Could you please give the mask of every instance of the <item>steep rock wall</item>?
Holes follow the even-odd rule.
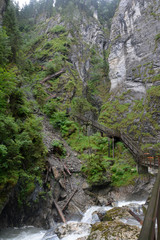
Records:
[[[97,18],[91,15],[88,16],[86,12],[83,10],[80,11],[76,5],[75,6],[70,16],[68,12],[64,14],[59,11],[53,18],[47,19],[45,15],[41,15],[36,19],[37,25],[42,24],[42,26],[39,30],[39,35],[45,35],[45,38],[48,43],[52,41],[58,35],[50,33],[55,26],[61,26],[65,27],[67,33],[66,37],[71,43],[69,47],[69,51],[68,57],[69,61],[72,65],[72,69],[76,71],[76,78],[78,79],[76,85],[80,84],[82,87],[82,93],[78,94],[88,99],[88,82],[92,80],[92,76],[98,72],[99,72],[101,76],[94,80],[96,80],[93,84],[100,86],[100,84],[106,86],[106,78],[102,68],[105,64],[104,54],[109,44],[109,38],[108,29],[104,30]],[[97,93],[95,96],[91,88],[90,92],[92,96],[90,100],[92,97],[91,104],[99,108],[100,110],[101,102],[101,96],[99,97]],[[98,71],[96,73],[95,66],[95,62],[92,61],[97,61],[96,65],[97,65]],[[101,69],[98,68],[100,61],[104,63],[101,65]],[[50,59],[54,57],[54,52],[52,56],[50,51]],[[47,62],[49,60],[44,58],[43,61]],[[63,95],[65,90],[63,88],[62,95]],[[101,81],[103,77],[103,81]]]
[[[138,142],[139,146],[145,151],[159,151],[160,141],[160,58],[160,1],[142,0],[121,0],[112,22],[110,38],[111,42],[110,42],[109,69],[109,74],[111,85],[109,101],[104,104],[99,120],[108,127],[117,129],[129,135]]]
[[[160,50],[160,45],[158,39],[158,35],[160,32],[160,1],[144,0],[121,0],[119,6],[112,23],[111,32],[111,49],[109,59],[110,71],[111,87],[111,91],[113,91],[117,88],[122,88],[122,91],[130,90],[133,94],[134,98],[138,99],[145,95],[146,91],[151,85],[155,84],[152,80],[153,76],[157,75],[160,70],[160,60],[159,56]]]

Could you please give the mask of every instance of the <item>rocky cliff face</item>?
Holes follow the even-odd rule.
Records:
[[[142,0],[121,0],[119,6],[112,23],[111,34],[111,49],[109,59],[110,71],[111,87],[111,91],[117,88],[121,88],[124,90],[122,91],[131,90],[135,98],[141,98],[146,92],[146,91],[150,86],[158,83],[153,83],[152,78],[159,73],[160,69],[160,59],[159,57],[160,47],[158,39],[158,35],[160,32],[160,26],[159,22],[160,18],[160,1]]]
[[[159,56],[160,50],[160,1],[142,0],[121,0],[112,22],[110,39],[111,39],[110,53],[108,61],[110,70],[109,74],[111,83],[111,96],[110,101],[104,107],[101,117],[102,122],[110,127],[114,127],[126,132],[142,145],[144,149],[152,148],[159,150],[160,130],[160,116],[159,112],[160,106],[160,60]],[[115,95],[118,99],[116,102]]]
[[[62,88],[54,89],[54,93],[56,97],[64,97],[65,92],[65,98],[64,102],[71,101],[73,97],[82,97],[86,98],[92,105],[99,109],[102,103],[101,97],[97,96],[102,94],[98,89],[101,85],[103,89],[107,86],[104,67],[106,63],[105,60],[105,53],[108,47],[109,43],[109,38],[108,29],[104,30],[102,26],[98,20],[95,12],[88,14],[85,10],[79,9],[76,4],[71,6],[69,11],[63,12],[59,11],[53,18],[47,19],[44,13],[35,20],[37,21],[37,30],[40,24],[43,26],[38,30],[38,35],[43,36],[43,39],[39,45],[37,43],[36,47],[35,52],[39,52],[40,48],[42,53],[44,48],[44,42],[48,42],[48,44],[52,44],[52,40],[58,38],[63,32],[55,33],[56,34],[51,33],[55,26],[60,26],[66,29],[65,33],[65,37],[69,43],[64,46],[68,48],[68,60],[71,64],[70,67],[67,63],[64,69],[68,70],[62,75],[61,82],[62,84],[62,79],[66,79],[66,85],[72,78],[75,83],[76,84],[71,95],[71,88],[69,93],[66,92],[65,84],[61,85]],[[54,58],[55,53],[51,50],[47,56],[37,57],[44,64]],[[98,90],[98,94],[95,94],[94,89]],[[74,71],[74,76],[71,74],[71,71]],[[78,85],[82,85],[79,89]],[[90,90],[91,84],[92,86]]]

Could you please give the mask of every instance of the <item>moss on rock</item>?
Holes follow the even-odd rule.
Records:
[[[103,221],[111,221],[118,220],[122,218],[128,217],[132,217],[131,216],[128,211],[128,208],[126,207],[114,207],[114,208],[108,211],[107,211],[102,220]]]
[[[91,233],[87,239],[88,240],[118,240],[116,239],[123,240],[137,240],[140,232],[140,230],[137,226],[133,226],[117,221],[109,221],[107,222],[97,223],[92,226]]]

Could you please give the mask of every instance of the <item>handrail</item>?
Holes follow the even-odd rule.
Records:
[[[94,121],[83,116],[75,115],[73,116],[75,117],[82,121],[92,125],[94,127],[98,129],[102,132],[106,133],[109,137],[120,137],[120,132],[118,131],[114,131],[116,130],[110,129],[108,128],[103,125],[100,124],[96,121]]]
[[[125,144],[131,151],[136,157],[144,154],[143,153],[140,149],[139,149],[137,145],[130,137],[125,134],[121,132],[121,138],[122,140]]]
[[[138,240],[152,240],[156,239],[159,240],[160,238],[160,167],[158,173],[158,174],[153,188],[151,197],[146,214],[143,224]],[[158,224],[157,231],[155,228],[156,222],[156,218],[157,220],[157,226]]]
[[[109,137],[116,137],[121,138],[121,139],[124,143],[129,149],[135,157],[136,157],[143,154],[142,151],[139,150],[138,145],[137,147],[135,142],[133,142],[133,141],[130,137],[123,133],[115,130],[110,129],[101,124],[100,124],[96,121],[94,121],[83,116],[75,115],[73,115],[77,118],[82,121],[92,125],[94,127],[100,130],[100,131],[105,133]]]
[[[136,158],[139,164],[146,166],[155,167],[159,167],[159,169],[157,177],[153,188],[151,197],[146,214],[140,234],[138,240],[160,240],[160,154],[156,155],[156,152],[154,155],[148,154],[150,153],[145,153],[139,149],[136,143],[127,135],[121,132],[116,131],[109,129],[95,121],[85,118],[87,117],[74,116],[76,117],[82,121],[85,122],[89,123],[101,131],[112,137],[120,137],[121,139],[124,143],[129,149]],[[156,227],[156,219],[157,221],[157,230]]]
[[[97,129],[101,132],[105,133],[108,137],[115,137],[120,138],[129,150],[130,150],[134,157],[136,162],[139,164],[146,166],[155,167],[159,167],[160,165],[160,154],[158,155],[157,156],[155,152],[155,155],[145,155],[145,154],[139,147],[136,142],[132,140],[132,138],[121,131],[117,131],[112,129],[110,129],[101,124],[96,121],[94,121],[83,116],[75,115],[73,116],[75,117],[81,121],[91,125]],[[152,157],[152,162],[151,160]]]

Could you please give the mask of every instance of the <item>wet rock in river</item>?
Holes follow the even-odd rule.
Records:
[[[60,239],[61,239],[70,235],[76,232],[77,235],[80,235],[80,238],[82,234],[85,235],[89,234],[91,225],[86,223],[74,222],[68,222],[68,223],[58,226],[55,230],[55,232]],[[84,234],[82,233],[86,233]]]
[[[110,221],[106,222],[96,223],[92,226],[91,233],[87,239],[88,240],[127,240],[137,240],[140,232],[140,230],[137,226],[133,226],[125,224],[119,221]]]
[[[102,219],[102,221],[110,221],[119,220],[123,218],[130,218],[131,216],[129,212],[128,213],[128,208],[126,207],[114,207],[114,208],[106,212]]]

